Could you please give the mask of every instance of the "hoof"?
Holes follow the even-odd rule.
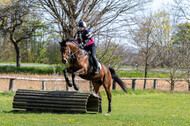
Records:
[[[74,88],[77,92],[79,90],[79,86],[75,85],[77,86],[74,86]]]
[[[110,115],[110,112],[109,112],[104,115],[106,116]]]
[[[67,85],[70,87],[72,87],[72,83],[71,82],[67,82]]]

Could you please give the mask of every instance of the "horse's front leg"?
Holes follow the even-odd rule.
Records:
[[[68,86],[71,87],[72,87],[72,84],[69,79],[67,75],[67,68],[63,70],[65,79]]]
[[[74,88],[74,89],[78,91],[79,90],[79,86],[76,84],[75,80],[75,76],[78,75],[82,75],[86,73],[84,69],[84,68],[78,70],[72,74],[72,80]]]
[[[72,75],[72,80],[74,88],[74,89],[78,91],[79,90],[79,86],[75,83],[75,76],[76,76],[74,72]]]

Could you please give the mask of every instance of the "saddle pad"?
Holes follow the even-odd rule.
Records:
[[[98,62],[98,66],[101,71],[102,67],[100,63],[101,62]]]

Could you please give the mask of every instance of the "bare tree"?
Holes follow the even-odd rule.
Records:
[[[110,0],[62,0],[39,0],[39,1],[45,10],[52,16],[60,31],[63,38],[74,38],[76,34],[78,22],[82,20],[86,22],[87,22],[88,28],[91,29],[94,27],[94,30],[91,31],[95,34],[108,25],[117,19],[123,14],[129,11],[131,11],[148,2],[152,0],[124,0],[120,1]]]
[[[154,60],[151,60],[151,55],[155,53],[152,53],[153,49],[152,46],[153,48],[153,42],[151,41],[151,37],[153,30],[154,26],[152,24],[152,17],[148,18],[145,22],[141,22],[139,25],[139,31],[137,31],[134,35],[134,40],[139,48],[140,48],[139,53],[139,55],[141,55],[143,63],[144,63],[145,71],[144,77],[147,78],[148,70],[151,65],[152,64]],[[146,89],[146,78],[144,81],[144,89]]]
[[[4,34],[2,35],[7,35],[14,46],[16,53],[16,65],[19,67],[21,64],[21,57],[20,53],[19,42],[21,42],[23,40],[31,38],[34,32],[38,27],[37,25],[35,26],[31,26],[30,29],[26,29],[22,26],[27,24],[28,20],[27,21],[27,16],[29,15],[31,7],[32,7],[31,2],[32,1],[24,0],[16,0],[3,7],[0,8],[0,33]]]
[[[106,64],[113,65],[117,64],[118,66],[123,59],[123,56],[125,49],[121,48],[118,43],[122,42],[121,38],[121,32],[126,30],[121,22],[125,16],[122,15],[128,15],[126,17],[135,13],[141,9],[144,5],[148,3],[153,0],[124,0],[120,1],[110,0],[68,0],[39,0],[42,6],[51,17],[48,19],[57,24],[56,31],[60,34],[62,38],[75,38],[78,27],[78,22],[82,20],[86,22],[88,28],[93,34],[95,42],[97,46],[97,56],[101,62],[103,62]],[[119,38],[121,40],[115,40],[115,38]],[[126,37],[126,35],[122,34],[123,36]],[[120,55],[119,57],[116,55]]]
[[[178,11],[177,16],[180,17],[184,17],[188,20],[190,20],[190,12],[189,14],[190,10],[190,0],[174,0],[174,5],[173,3],[174,9]]]
[[[171,91],[174,91],[174,86],[175,84],[178,80],[180,78],[183,76],[183,73],[181,73],[177,72],[183,68],[183,62],[184,64],[183,59],[184,59],[183,57],[173,44],[171,44],[169,49],[164,53],[165,57],[166,60],[168,61],[166,65],[165,63],[165,67],[166,67],[170,70],[169,75],[170,73],[170,79],[169,77],[168,83],[170,83],[171,87]]]

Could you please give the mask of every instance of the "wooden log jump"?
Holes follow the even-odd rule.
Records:
[[[23,109],[30,111],[55,112],[72,113],[95,113],[99,112],[100,98],[96,94],[90,93],[86,93],[70,91],[48,91],[34,90],[18,89],[16,92],[16,93],[13,100],[13,108],[22,109]]]

